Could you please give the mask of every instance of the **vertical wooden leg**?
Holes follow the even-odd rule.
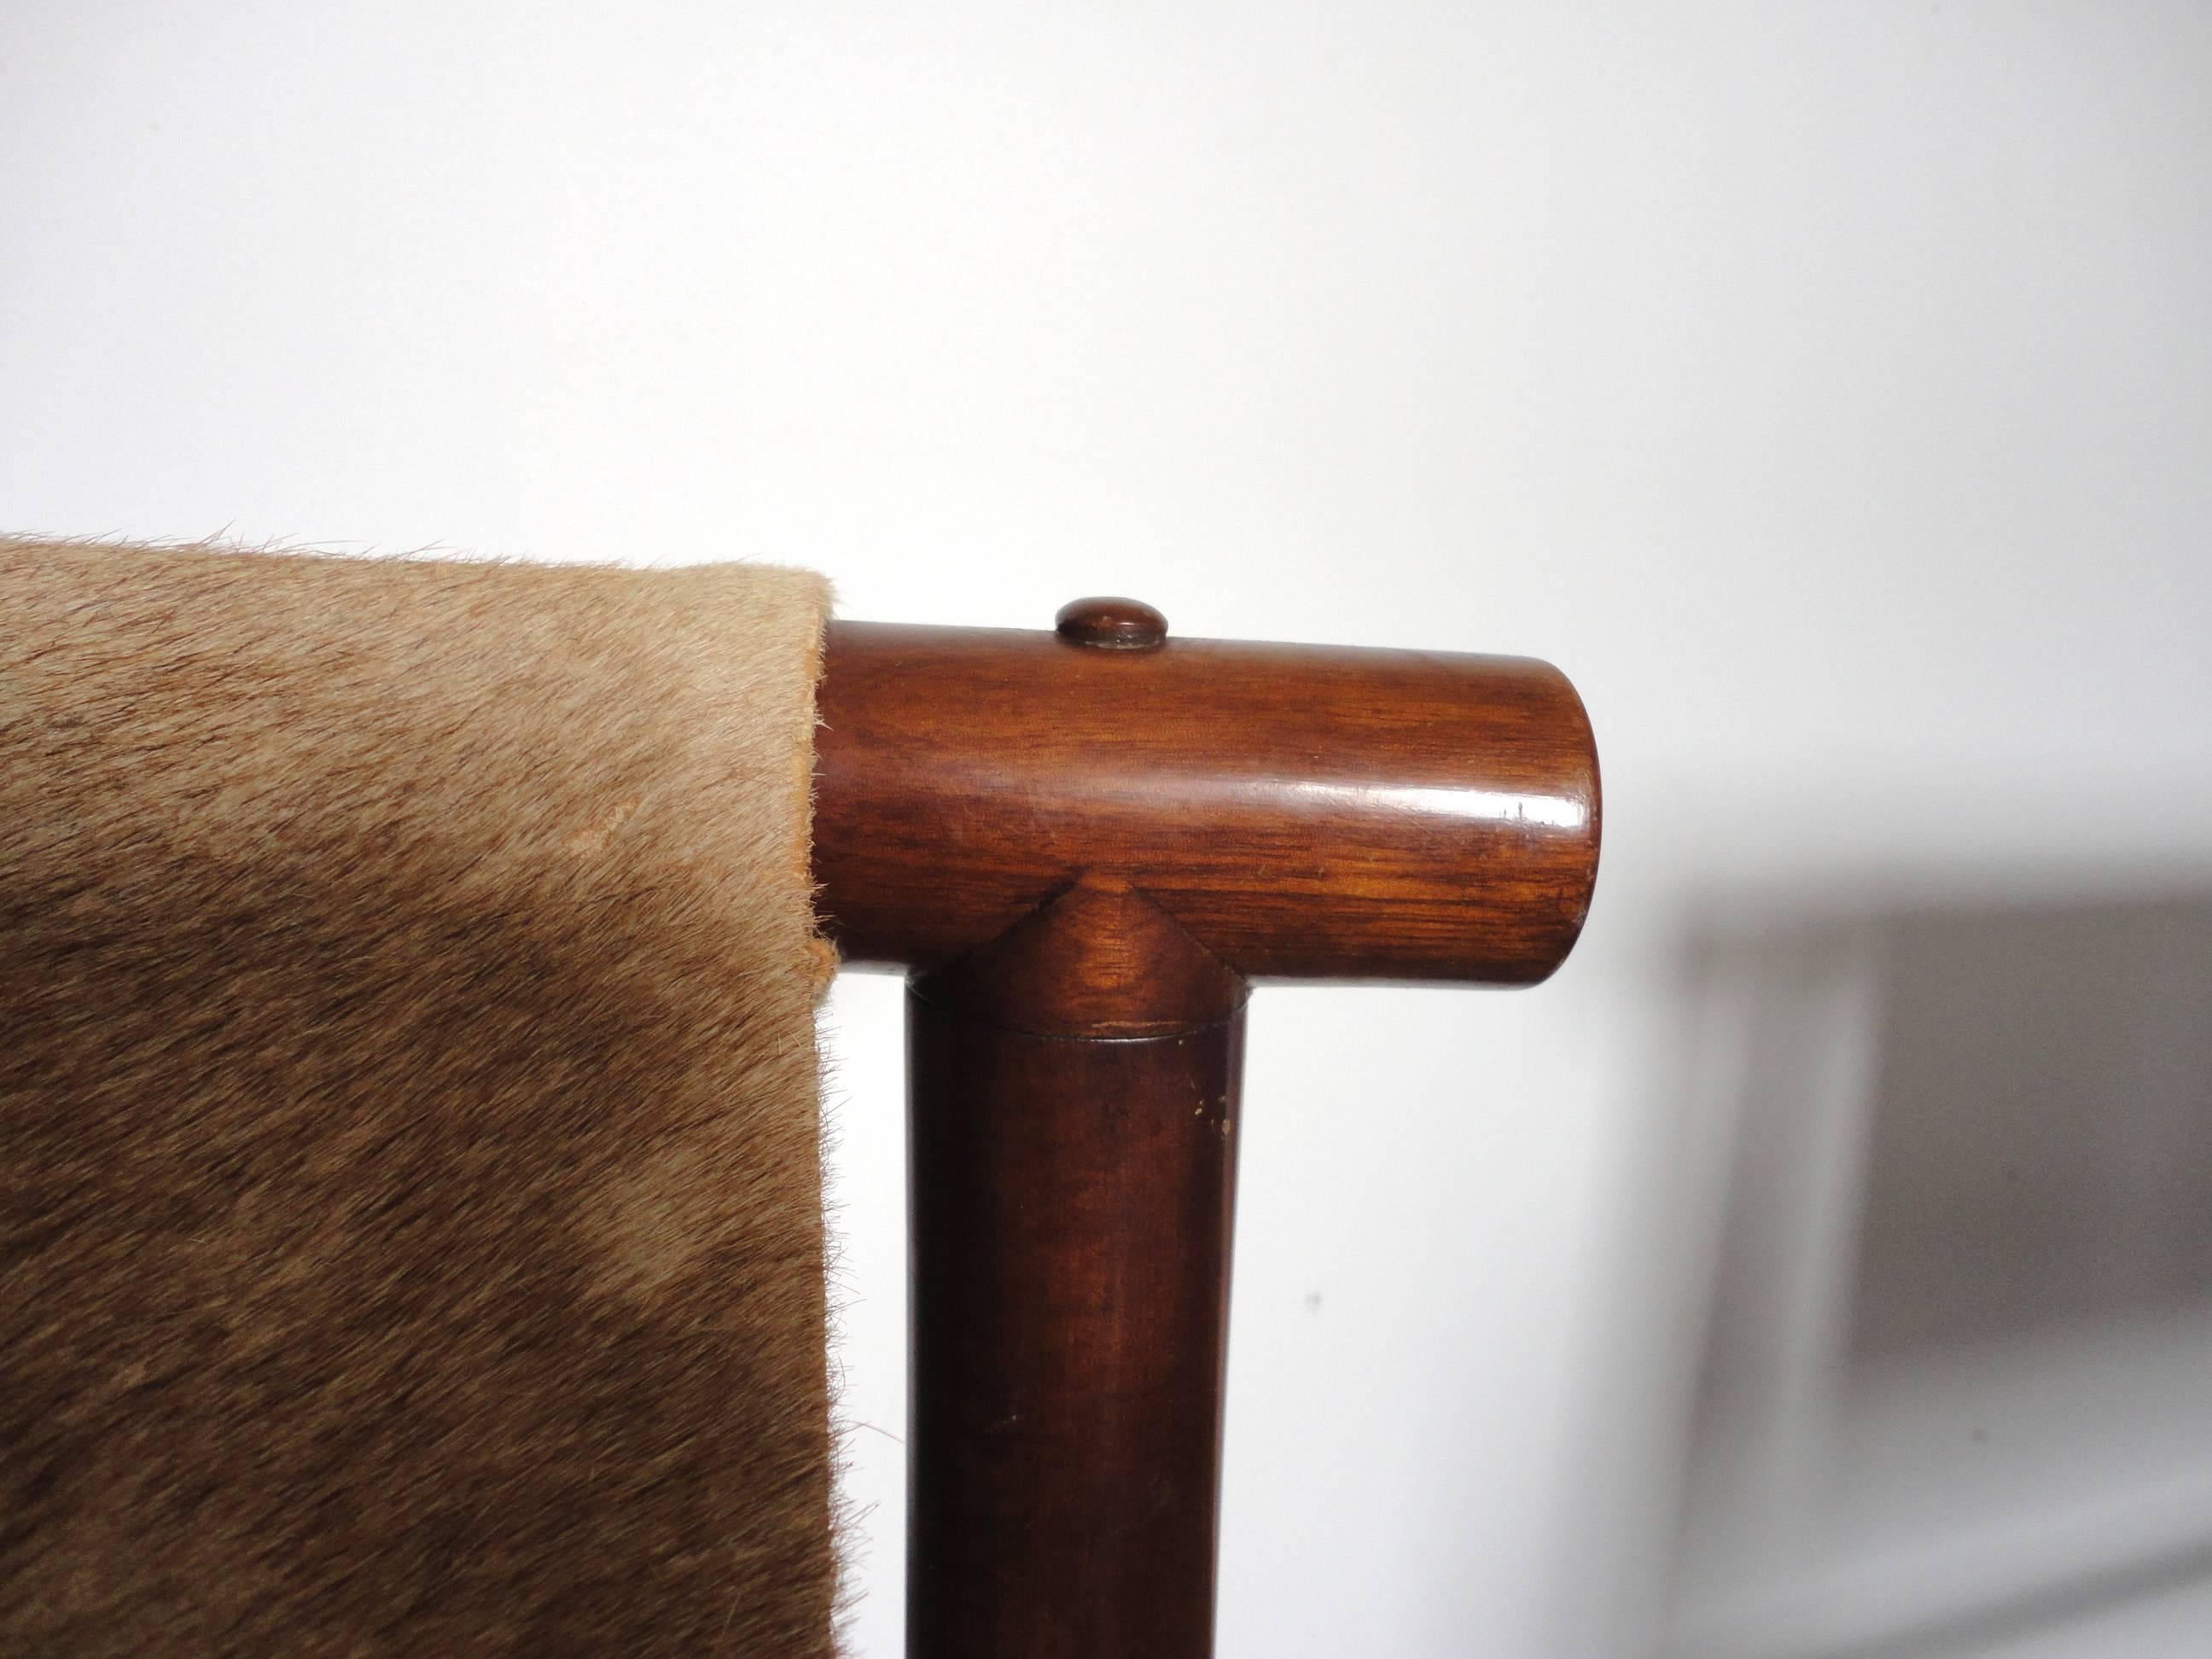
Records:
[[[1222,1390],[1243,1022],[1242,985],[1224,1014],[1141,1036],[1086,1036],[1010,1028],[1008,999],[940,978],[914,982],[908,1000],[912,1250],[908,1652],[915,1659],[1199,1659],[1211,1652]],[[1012,1000],[1033,1012],[1040,984],[1029,951]],[[1143,964],[1122,928],[1115,943],[1137,980]],[[1062,1000],[1070,1009],[1097,1008],[1084,993]]]

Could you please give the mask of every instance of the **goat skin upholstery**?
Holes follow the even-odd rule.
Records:
[[[77,1655],[829,1654],[836,1603],[814,1006],[833,959],[812,927],[807,846],[813,702],[827,591],[808,574],[734,563],[661,569],[323,557],[0,539],[0,1652]]]

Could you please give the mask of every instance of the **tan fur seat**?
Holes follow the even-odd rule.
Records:
[[[0,1650],[66,1654],[827,1653],[834,1596],[812,1006],[830,965],[808,910],[806,790],[823,586],[805,574],[726,564],[665,571],[319,558],[0,542]]]

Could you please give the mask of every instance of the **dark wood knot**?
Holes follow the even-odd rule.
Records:
[[[1157,609],[1133,599],[1104,596],[1079,599],[1062,607],[1056,616],[1056,632],[1062,640],[1082,646],[1123,649],[1149,649],[1164,642],[1168,626],[1165,617]]]

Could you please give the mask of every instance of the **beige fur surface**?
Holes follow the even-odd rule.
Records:
[[[834,1597],[813,1006],[826,965],[807,892],[807,781],[823,588],[805,574],[727,564],[666,571],[325,559],[0,540],[0,1653],[72,1655],[827,1654]]]

